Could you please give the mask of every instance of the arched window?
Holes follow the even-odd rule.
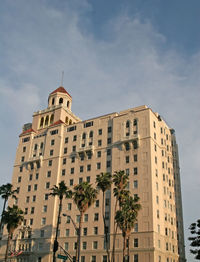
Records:
[[[59,100],[59,104],[62,104],[63,102],[63,98],[60,98]]]
[[[40,127],[43,127],[44,122],[44,118],[42,117],[40,121]]]
[[[69,108],[70,103],[71,102],[67,101],[67,108]]]
[[[67,125],[69,120],[67,116],[65,119],[65,122]]]
[[[86,133],[83,133],[82,135],[82,139],[86,139]]]
[[[49,116],[46,116],[45,121],[45,126],[48,126],[49,122]]]
[[[54,105],[55,101],[54,97],[52,100],[52,105]]]
[[[126,123],[126,128],[129,128],[130,124],[129,119]]]
[[[70,126],[72,124],[72,120],[70,118],[69,123]]]
[[[92,138],[93,136],[93,131],[90,131],[89,137]]]
[[[50,124],[53,124],[54,119],[54,115],[52,114],[50,118]]]

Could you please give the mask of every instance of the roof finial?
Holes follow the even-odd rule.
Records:
[[[61,83],[61,87],[63,87],[64,75],[64,71],[62,71]]]

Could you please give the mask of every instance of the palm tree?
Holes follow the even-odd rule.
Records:
[[[108,262],[110,262],[109,246],[108,243],[108,233],[106,225],[105,216],[105,209],[104,211],[105,205],[105,192],[111,188],[112,180],[112,175],[109,173],[102,173],[96,177],[97,188],[101,190],[103,194],[102,198],[102,214],[104,226],[104,230],[106,245],[106,249],[108,260]]]
[[[19,206],[13,205],[13,207],[9,207],[8,205],[7,211],[4,210],[2,217],[2,222],[7,225],[8,237],[6,250],[5,257],[5,262],[7,261],[9,247],[10,245],[10,241],[11,241],[14,230],[21,224],[24,218],[23,216],[23,212],[22,210],[17,207]]]
[[[72,191],[67,188],[69,187],[66,186],[64,181],[61,181],[58,186],[54,185],[53,188],[49,189],[53,192],[49,193],[49,195],[55,196],[53,197],[58,196],[59,198],[59,208],[57,220],[56,233],[54,242],[53,251],[53,262],[57,261],[56,260],[56,252],[58,248],[58,240],[57,242],[59,227],[61,216],[62,205],[63,197],[67,198],[71,198],[72,196]]]
[[[113,191],[114,195],[116,198],[114,213],[116,216],[117,209],[118,204],[120,208],[124,198],[129,195],[129,191],[126,189],[128,185],[128,181],[129,177],[128,174],[125,173],[124,170],[119,170],[121,171],[116,171],[113,176],[113,182],[115,187],[114,187]],[[113,244],[112,257],[111,261],[115,262],[115,244],[117,232],[118,225],[114,219],[114,223]]]
[[[4,199],[3,209],[2,211],[0,223],[0,232],[1,234],[2,226],[2,216],[4,211],[5,211],[7,200],[8,202],[9,197],[15,198],[16,199],[15,193],[19,192],[16,190],[14,190],[12,189],[13,185],[9,183],[6,184],[1,186],[0,189],[0,195],[2,199]]]
[[[140,210],[141,206],[138,202],[139,200],[139,198],[133,198],[133,197],[129,195],[124,200],[121,206],[121,209],[116,212],[115,219],[118,226],[121,229],[123,238],[123,262],[125,262],[126,247],[127,239],[129,241],[129,237],[131,233],[131,231],[134,227],[134,225],[137,219],[138,211]],[[127,256],[129,259],[129,250],[128,248]],[[129,247],[129,243],[128,244]]]
[[[81,232],[83,215],[89,207],[93,204],[97,197],[98,192],[96,189],[92,188],[92,185],[87,182],[83,182],[79,184],[75,186],[74,185],[73,199],[80,213],[79,226],[78,230],[76,255],[76,261],[80,262],[80,252],[81,236]]]

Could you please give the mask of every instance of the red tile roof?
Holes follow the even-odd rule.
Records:
[[[36,131],[31,128],[21,133],[20,136],[28,134],[32,132],[36,133]]]
[[[65,123],[61,120],[59,120],[50,125],[51,126],[62,124]]]
[[[61,86],[55,90],[51,93],[50,94],[50,95],[58,92],[68,94],[71,98],[71,95],[64,89],[65,88]]]

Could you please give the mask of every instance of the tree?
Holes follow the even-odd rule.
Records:
[[[48,194],[54,196],[58,196],[59,198],[59,207],[57,220],[56,233],[54,242],[53,251],[53,262],[57,261],[56,260],[56,252],[58,249],[58,242],[57,240],[58,236],[59,226],[61,218],[62,202],[64,197],[67,198],[71,198],[72,196],[72,191],[67,188],[69,187],[66,186],[64,181],[61,181],[58,186],[55,185],[50,189],[52,192]]]
[[[79,226],[78,231],[77,242],[76,257],[76,261],[80,262],[80,253],[81,235],[82,223],[83,215],[89,207],[93,204],[97,197],[98,192],[96,189],[92,188],[92,185],[87,182],[83,182],[79,184],[75,186],[74,185],[73,199],[80,213]]]
[[[110,262],[109,246],[108,243],[108,231],[106,226],[105,213],[105,192],[111,188],[112,180],[112,175],[109,173],[102,173],[96,177],[97,188],[101,190],[103,194],[102,198],[102,214],[104,226],[104,230],[106,246],[106,250],[108,259],[108,262]]]
[[[7,261],[9,248],[10,246],[10,241],[11,241],[14,230],[21,224],[24,218],[23,216],[23,212],[22,210],[17,207],[19,206],[13,205],[13,207],[9,207],[8,205],[7,211],[4,210],[2,217],[2,222],[7,225],[8,237],[6,250],[5,257],[5,262]]]
[[[2,216],[4,211],[5,211],[7,200],[8,202],[9,197],[15,198],[16,200],[16,198],[15,194],[19,191],[16,190],[13,190],[13,185],[9,183],[6,184],[1,186],[0,189],[0,195],[2,199],[4,199],[3,209],[2,211],[0,225],[0,232],[1,234],[2,226]]]
[[[129,250],[128,248],[128,252],[126,252],[127,245],[126,244],[128,240],[128,247],[129,245],[129,239],[131,232],[131,231],[134,227],[134,225],[137,220],[138,211],[140,210],[141,206],[138,202],[139,198],[133,198],[133,197],[129,195],[125,197],[123,203],[122,201],[120,210],[117,211],[115,216],[115,220],[119,228],[121,229],[123,238],[123,261],[125,262],[126,253],[129,261]]]
[[[116,198],[115,206],[114,210],[114,214],[116,214],[117,210],[117,206],[119,206],[120,209],[121,207],[121,205],[124,199],[124,198],[128,196],[130,192],[126,189],[128,185],[128,181],[129,177],[128,176],[123,170],[119,171],[116,171],[113,176],[113,180],[114,186],[113,193]],[[118,225],[114,219],[114,224],[113,229],[114,227],[113,242],[112,257],[111,261],[114,262],[115,260],[115,244],[117,232]]]
[[[190,237],[187,239],[191,241],[190,246],[196,249],[191,249],[190,252],[195,255],[195,259],[198,260],[200,260],[200,219],[198,219],[196,223],[192,223],[189,228],[191,233],[193,236],[194,237]]]

